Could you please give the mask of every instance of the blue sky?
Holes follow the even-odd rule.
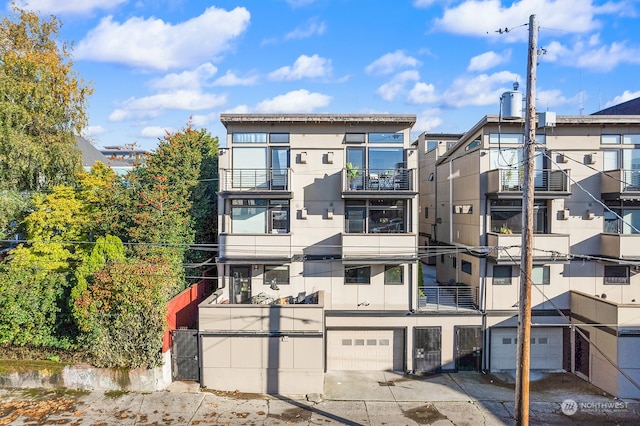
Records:
[[[510,1],[488,0],[250,0],[240,1],[152,0],[29,0],[25,7],[58,17],[63,24],[60,38],[74,42],[75,70],[96,88],[89,102],[89,124],[84,134],[98,146],[138,143],[143,149],[153,149],[164,132],[179,130],[189,119],[224,140],[225,131],[219,120],[219,113],[416,113],[415,137],[422,131],[453,133],[464,132],[485,115],[499,113],[499,96],[517,81],[525,92],[529,15],[536,14],[539,25],[539,47],[546,49],[537,69],[537,109],[554,111],[561,115],[586,114],[640,96],[640,2],[636,0],[532,0]],[[495,30],[509,28],[501,34]]]

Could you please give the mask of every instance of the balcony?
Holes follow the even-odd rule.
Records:
[[[640,198],[640,170],[632,170],[616,169],[618,170],[605,171],[601,178],[601,191],[602,199],[607,200],[627,200]]]
[[[556,262],[566,263],[569,259],[570,247],[570,235],[566,234],[534,234],[533,239],[533,260],[547,263]],[[488,234],[488,245],[491,249],[488,256],[497,263],[512,263],[514,260],[520,262],[522,251],[522,234],[501,234],[490,232]]]
[[[343,168],[342,177],[343,198],[367,198],[371,196],[382,197],[389,196],[393,198],[410,198],[417,195],[415,181],[416,174],[414,169],[397,169],[393,170],[377,169],[365,169],[359,170],[358,176],[352,179],[348,179],[347,170]]]
[[[640,250],[637,249],[640,244],[640,234],[624,234],[602,233],[601,236],[601,255],[613,258],[619,259],[640,260]]]
[[[534,171],[534,197],[538,199],[553,199],[561,197],[567,197],[571,196],[570,187],[569,170],[556,170],[545,169]],[[517,169],[494,169],[487,172],[487,193],[492,195],[496,198],[521,198],[523,194],[523,179],[522,172]]]
[[[478,291],[478,287],[466,286],[426,286],[419,287],[418,296],[418,311],[456,312],[461,312],[478,311],[479,307]]]
[[[222,259],[222,263],[263,263],[282,262],[289,261],[293,254],[291,234],[279,234],[275,233],[269,234],[219,234],[219,258]]]
[[[281,169],[272,169],[220,169],[220,195],[225,196],[233,195],[235,197],[244,195],[249,196],[253,195],[258,197],[273,196],[291,198],[291,168]]]

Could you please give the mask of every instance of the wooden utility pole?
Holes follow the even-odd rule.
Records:
[[[534,168],[536,117],[535,102],[536,71],[537,61],[537,41],[538,29],[536,15],[531,15],[529,22],[529,34],[525,124],[525,138],[523,146],[524,178],[523,184],[522,217],[522,241],[520,287],[516,375],[515,414],[516,425],[529,425],[530,351],[531,303],[531,276],[532,270],[533,242]]]

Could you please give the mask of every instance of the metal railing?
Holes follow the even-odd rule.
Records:
[[[462,285],[460,286],[424,286],[418,288],[418,309],[429,311],[450,311],[475,310],[479,310],[478,287]]]
[[[270,191],[275,190],[288,191],[290,187],[290,168],[272,168],[268,169],[225,169],[221,170],[221,190],[225,191],[250,190],[263,190]]]
[[[559,170],[543,169],[534,171],[534,191],[557,192],[567,192],[569,189],[569,170]],[[499,186],[501,192],[509,192],[511,191],[518,192],[523,190],[523,182],[524,178],[522,169],[498,169],[497,171],[500,173]]]
[[[414,170],[402,168],[400,169],[362,169],[358,170],[358,176],[354,178],[349,179],[346,168],[343,171],[344,181],[346,190],[382,191],[408,191],[413,190],[413,182]]]

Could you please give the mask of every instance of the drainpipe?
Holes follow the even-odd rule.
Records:
[[[453,199],[452,201],[453,193],[453,185],[452,181],[453,177],[453,170],[452,163],[453,159],[450,159],[449,164],[449,213],[448,211],[449,217],[449,231],[450,235],[449,239],[450,243],[453,243],[453,218],[452,213]]]
[[[488,357],[486,348],[490,347],[489,336],[486,327],[487,322],[486,313],[487,285],[486,285],[488,270],[487,254],[482,258],[484,272],[481,277],[481,288],[480,294],[481,298],[480,303],[480,308],[482,316],[482,323],[483,343],[484,347],[482,353],[482,360],[483,370],[488,370]],[[481,222],[481,235],[483,235],[483,244],[485,248],[488,246],[488,239],[486,221],[487,223],[487,214],[488,200],[485,195],[485,201],[484,212],[480,212],[484,219]]]

